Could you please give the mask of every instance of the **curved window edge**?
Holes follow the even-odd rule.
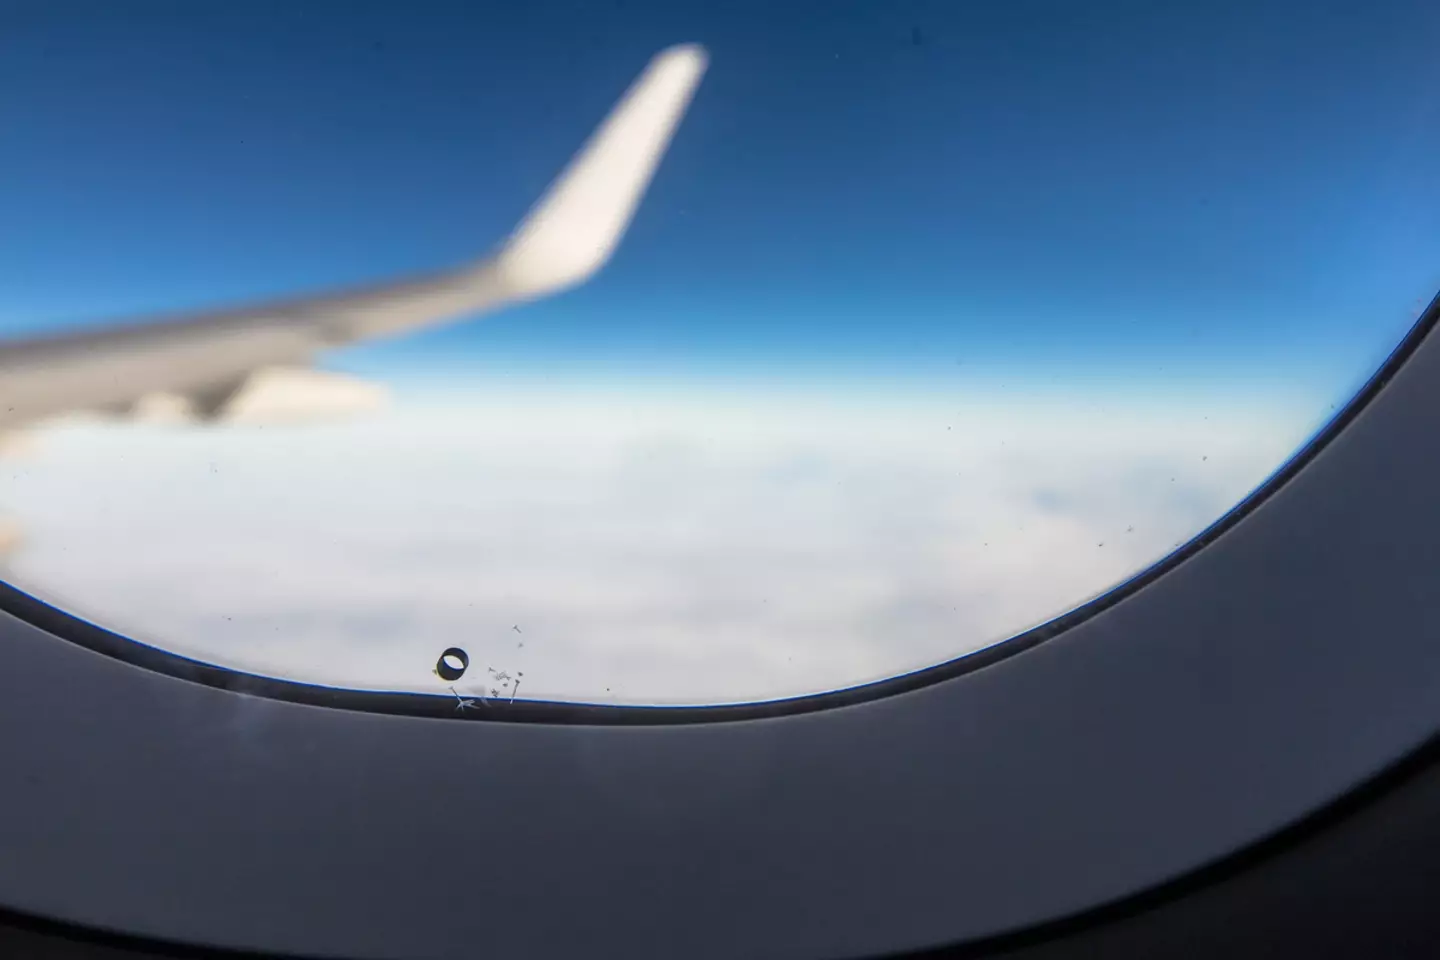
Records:
[[[1279,492],[1343,432],[1369,406],[1440,321],[1440,296],[1438,292],[1403,338],[1357,392],[1311,438],[1246,497],[1186,543],[1092,599],[1022,633],[920,670],[840,689],[771,700],[705,705],[636,705],[534,700],[491,700],[476,710],[456,710],[452,695],[399,691],[376,691],[320,685],[257,674],[181,655],[128,637],[67,612],[7,582],[0,581],[0,610],[61,640],[150,672],[241,694],[332,709],[378,714],[489,722],[640,726],[730,722],[822,711],[895,696],[977,671],[1051,640],[1112,607],[1160,579],[1225,534]]]

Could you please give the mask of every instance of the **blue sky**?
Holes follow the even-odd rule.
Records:
[[[1162,4],[815,2],[258,3],[44,2],[0,4],[0,332],[11,334],[343,284],[451,264],[481,252],[514,224],[652,54],[669,43],[698,40],[712,51],[711,69],[617,259],[595,283],[549,302],[336,357],[337,364],[396,378],[669,381],[805,382],[828,389],[969,384],[1253,396],[1297,390],[1317,403],[1347,394],[1384,358],[1440,284],[1440,8],[1422,1]]]

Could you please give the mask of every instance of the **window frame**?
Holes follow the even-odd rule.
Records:
[[[767,704],[685,710],[516,704],[494,714],[460,711],[446,698],[338,691],[259,678],[188,661],[89,626],[11,588],[0,591],[0,792],[0,905],[17,911],[142,937],[272,953],[364,957],[449,957],[469,947],[520,955],[624,952],[628,956],[854,957],[993,937],[1075,915],[1185,875],[1277,832],[1394,764],[1440,730],[1440,649],[1431,640],[1440,619],[1440,515],[1431,492],[1440,488],[1440,344],[1440,298],[1342,414],[1258,492],[1186,547],[1112,593],[1031,633],[934,669],[854,690]]]

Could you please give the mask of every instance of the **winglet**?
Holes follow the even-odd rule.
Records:
[[[624,233],[707,66],[708,56],[700,45],[688,44],[674,46],[656,55],[630,89],[487,266],[497,272],[511,298],[528,299],[548,294],[585,282],[608,261]]]

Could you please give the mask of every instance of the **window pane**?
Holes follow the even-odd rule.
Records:
[[[7,560],[10,582],[137,640],[225,666],[333,685],[619,703],[726,703],[835,689],[923,668],[993,644],[1064,613],[1160,560],[1252,492],[1347,401],[1410,327],[1440,282],[1439,10],[1426,3],[1099,4],[731,4],[707,10],[633,2],[498,10],[418,4],[235,9],[53,3],[0,30],[0,211],[0,329],[16,338],[370,281],[462,263],[508,232],[653,53],[677,40],[705,43],[712,64],[613,262],[589,285],[496,315],[320,354],[319,369],[348,378],[322,403],[304,378],[281,382],[239,422],[195,423],[161,396],[122,417],[79,411],[7,441],[0,502],[24,533]],[[470,660],[453,684],[436,673],[440,653],[458,646]]]

